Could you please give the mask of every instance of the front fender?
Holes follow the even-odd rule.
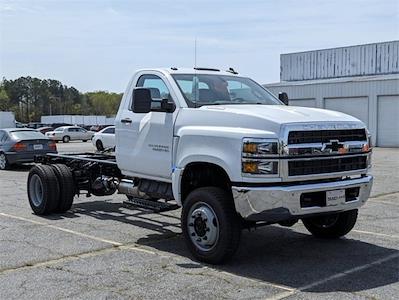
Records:
[[[184,136],[179,138],[179,141],[177,146],[176,157],[172,175],[172,184],[174,197],[178,204],[181,205],[181,180],[183,172],[186,166],[192,163],[200,163],[202,162],[216,165],[222,168],[229,177],[231,181],[241,181],[241,138],[235,140],[227,137],[197,136]]]

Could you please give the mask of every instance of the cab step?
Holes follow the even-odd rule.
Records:
[[[156,212],[162,212],[174,210],[178,209],[180,207],[176,204],[172,204],[164,202],[158,202],[160,201],[142,199],[142,198],[129,197],[128,199],[123,202],[124,206],[128,208],[138,208],[147,209]]]

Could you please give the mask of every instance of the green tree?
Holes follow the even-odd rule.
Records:
[[[1,86],[0,87],[0,111],[7,111],[11,109],[11,103],[7,93],[5,89]]]

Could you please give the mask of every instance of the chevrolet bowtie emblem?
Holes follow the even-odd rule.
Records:
[[[322,148],[322,152],[335,152],[342,153],[342,154],[347,152],[346,149],[343,144],[339,143],[339,141],[337,140],[330,140],[330,142],[326,143],[324,143]]]

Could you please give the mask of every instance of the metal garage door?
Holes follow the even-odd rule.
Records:
[[[368,97],[356,97],[352,98],[325,98],[324,104],[326,109],[338,111],[354,116],[362,121],[368,126],[368,114],[369,110],[368,101]]]
[[[377,146],[388,147],[399,147],[399,95],[394,96],[378,96],[378,104],[377,137]]]
[[[307,99],[289,99],[289,105],[292,106],[312,107],[316,107],[316,102],[314,98],[311,98]]]

